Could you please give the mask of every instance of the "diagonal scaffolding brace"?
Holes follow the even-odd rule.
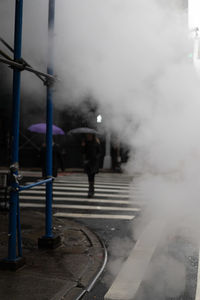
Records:
[[[41,72],[43,74],[41,74],[38,72],[32,72],[36,74],[35,75],[43,81],[44,85],[48,85],[47,84],[48,79],[43,78],[42,76],[43,76],[47,78],[45,75],[49,75]],[[0,41],[6,48],[13,53],[14,53],[14,49],[12,48],[10,44],[9,44],[1,37],[0,36]],[[34,69],[26,60],[21,57],[21,61],[25,66],[29,67],[34,70]],[[12,58],[11,58],[5,53],[1,50],[0,49],[0,54],[2,55],[6,58],[12,61],[13,61]],[[31,70],[26,70],[29,71]]]
[[[0,57],[0,62],[4,63],[15,69],[19,69],[17,70],[21,71],[25,70],[35,74],[41,78],[44,83],[44,84],[48,86],[48,85],[52,85],[55,81],[55,77],[46,73],[36,70],[29,66],[21,59],[17,61],[16,60],[12,60]],[[44,78],[40,77],[43,76]]]
[[[12,60],[12,58],[0,49],[0,55],[9,60]]]

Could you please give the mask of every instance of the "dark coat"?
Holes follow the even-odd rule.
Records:
[[[87,174],[94,174],[98,173],[99,169],[99,164],[101,153],[101,148],[100,143],[98,140],[94,139],[91,141],[84,141],[82,144],[82,149],[83,161],[84,169]]]
[[[58,145],[54,144],[53,143],[52,154],[52,160],[53,158],[52,167],[52,173],[53,177],[57,177],[57,171],[59,167],[60,166],[62,170],[64,170],[64,166],[62,156],[59,148]],[[46,145],[41,146],[40,157],[41,162],[42,170],[43,177],[46,177]]]

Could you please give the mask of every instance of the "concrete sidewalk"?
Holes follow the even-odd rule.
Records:
[[[26,260],[26,265],[16,271],[12,271],[0,270],[0,299],[9,300],[72,300],[79,299],[79,296],[88,290],[94,282],[103,265],[106,261],[106,255],[105,250],[101,242],[94,233],[84,226],[71,220],[53,218],[54,232],[60,234],[63,242],[58,248],[49,250],[37,249],[38,238],[44,235],[45,218],[43,213],[30,210],[21,210],[21,221],[23,252],[23,256]],[[0,259],[7,257],[8,229],[8,213],[0,212]]]

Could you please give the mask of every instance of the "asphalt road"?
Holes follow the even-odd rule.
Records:
[[[162,243],[157,249],[147,272],[148,276],[143,282],[134,300],[195,300],[198,263],[198,247],[190,241],[180,236],[174,235],[170,242]],[[93,218],[81,217],[79,221],[94,231],[101,239],[105,244],[108,251],[108,262],[106,268],[90,293],[84,296],[82,300],[102,300],[107,292],[120,270],[123,262],[128,256],[136,241],[133,232],[135,222],[140,218],[140,213],[126,212],[127,215],[134,214],[135,218],[127,220],[100,218]],[[98,201],[108,201],[113,196],[113,192],[109,192],[106,179],[102,184],[103,177],[100,177],[99,184],[103,186],[104,192],[100,190],[97,194],[97,202],[89,205],[106,205],[107,209],[110,205],[119,206],[121,204],[114,204],[108,203],[102,204],[98,204]],[[69,198],[67,204],[75,204],[74,200],[76,196],[77,209],[73,209],[73,214],[80,213],[83,217],[84,213],[80,205],[86,205],[85,200],[81,198],[83,188],[79,185],[82,184],[82,177],[77,189],[80,189],[80,195],[76,195],[72,196],[74,192],[73,190],[69,191]],[[181,277],[179,273],[176,273],[176,267],[168,273],[168,266],[174,266],[178,265],[183,271],[185,277]],[[98,212],[93,207],[89,211],[87,205],[86,213],[91,214]],[[119,212],[111,211],[107,211],[112,215],[119,214]],[[155,271],[154,265],[159,265],[161,266]],[[26,178],[27,181],[32,181],[34,178]],[[105,212],[98,210],[99,215]],[[72,179],[72,185],[69,182],[70,188],[74,184]],[[38,204],[39,199],[33,204],[34,205]],[[66,203],[63,198],[62,204]],[[124,203],[120,207],[125,207]],[[59,209],[54,210],[59,212]]]
[[[148,274],[142,283],[136,296],[133,300],[195,300],[198,264],[198,246],[180,236],[175,236],[172,240],[159,246],[155,251],[147,272]],[[120,270],[121,263],[125,260],[135,243],[132,230],[135,221],[105,222],[106,221],[98,222],[88,220],[84,220],[83,224],[93,229],[106,244],[108,251],[108,263],[102,275],[91,292],[83,297],[83,300],[102,300],[115,279],[115,277]],[[127,245],[122,252],[118,251],[116,247],[123,243]]]
[[[72,209],[72,213],[81,213],[84,217],[84,213],[92,215],[93,213],[101,215],[106,214],[106,215],[110,214],[114,216],[127,215],[128,217],[134,214],[134,219],[125,220],[104,218],[103,219],[95,218],[90,219],[85,217],[79,219],[78,222],[82,223],[94,231],[104,243],[108,252],[108,261],[104,271],[92,290],[89,294],[85,295],[83,299],[102,299],[118,273],[123,262],[127,257],[130,251],[133,247],[135,243],[132,229],[139,214],[140,213],[128,211],[123,212],[117,211],[104,211],[104,208],[115,207],[127,207],[127,204],[121,203],[119,202],[127,195],[125,190],[129,180],[122,182],[122,189],[120,192],[120,175],[115,174],[113,175],[100,175],[97,184],[99,188],[99,192],[96,193],[96,202],[89,202],[91,206],[97,205],[97,210],[80,210],[79,204],[88,205],[87,201],[82,201],[81,197],[81,192],[86,193],[84,184],[85,176],[84,174],[74,175],[64,179],[69,186],[65,185],[65,187],[69,193],[67,202],[59,200],[59,203],[75,204],[77,203],[77,208]],[[38,178],[29,177],[24,177],[23,184],[34,181]],[[32,204],[35,205],[39,202],[39,194],[33,194],[35,200],[38,196],[38,201],[32,200]],[[72,188],[74,184],[77,192],[80,190],[80,196],[73,195],[74,191]],[[116,194],[117,197],[115,199],[115,189],[119,189],[119,193],[122,192],[122,197]],[[35,191],[31,190],[30,195],[26,193],[25,197],[29,196]],[[112,201],[111,202],[101,203],[97,201]],[[82,202],[79,203],[75,201],[75,197]],[[66,197],[66,189],[63,193],[63,197]],[[54,209],[54,211],[59,213],[60,209]],[[120,201],[116,203],[111,203],[114,200]],[[66,184],[64,183],[58,182],[58,189],[60,184]],[[99,211],[99,204],[103,208]],[[23,198],[21,201],[21,205],[23,205]],[[36,210],[40,208],[35,207]]]
[[[120,270],[122,264],[129,254],[135,243],[132,229],[136,220],[130,221],[108,221],[103,220],[99,221],[95,220],[89,220],[85,219],[82,223],[92,229],[101,239],[105,243],[108,253],[108,262],[106,267],[104,271],[94,287],[91,292],[83,297],[83,300],[100,300],[104,299],[104,296],[111,285],[116,276]]]

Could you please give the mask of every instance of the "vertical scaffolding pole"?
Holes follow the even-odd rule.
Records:
[[[46,142],[46,171],[47,177],[52,177],[52,134],[53,112],[53,100],[52,102],[53,94],[53,87],[50,82],[47,86],[47,102],[46,121],[47,125]],[[49,0],[48,26],[48,60],[47,73],[53,76],[54,75],[53,64],[54,57],[53,56],[53,47],[54,45],[53,40],[54,30],[55,8],[55,0]],[[45,236],[48,238],[52,238],[52,199],[53,185],[52,181],[46,184],[46,231]]]
[[[60,245],[61,241],[60,236],[53,235],[52,228],[52,206],[53,182],[51,181],[46,183],[46,211],[45,232],[45,236],[38,240],[38,246],[41,248],[55,248]],[[47,84],[47,95],[46,102],[47,106],[46,111],[46,122],[47,126],[46,139],[46,174],[47,178],[52,178],[52,158],[53,150],[52,143],[53,141],[52,136],[53,114],[53,82],[49,81]],[[54,76],[54,32],[55,8],[55,0],[49,0],[48,17],[48,57],[47,74]]]
[[[15,68],[13,72],[13,96],[12,129],[12,151],[11,168],[12,182],[11,184],[12,188],[10,200],[9,225],[9,231],[8,254],[8,261],[15,262],[18,258],[16,252],[16,238],[17,226],[18,228],[18,255],[22,257],[21,246],[20,224],[19,211],[19,196],[17,180],[18,172],[19,150],[19,134],[20,112],[20,91],[21,75],[20,70]],[[15,25],[14,48],[14,60],[17,61],[21,59],[22,37],[22,30],[23,8],[23,0],[16,0],[15,15]]]

